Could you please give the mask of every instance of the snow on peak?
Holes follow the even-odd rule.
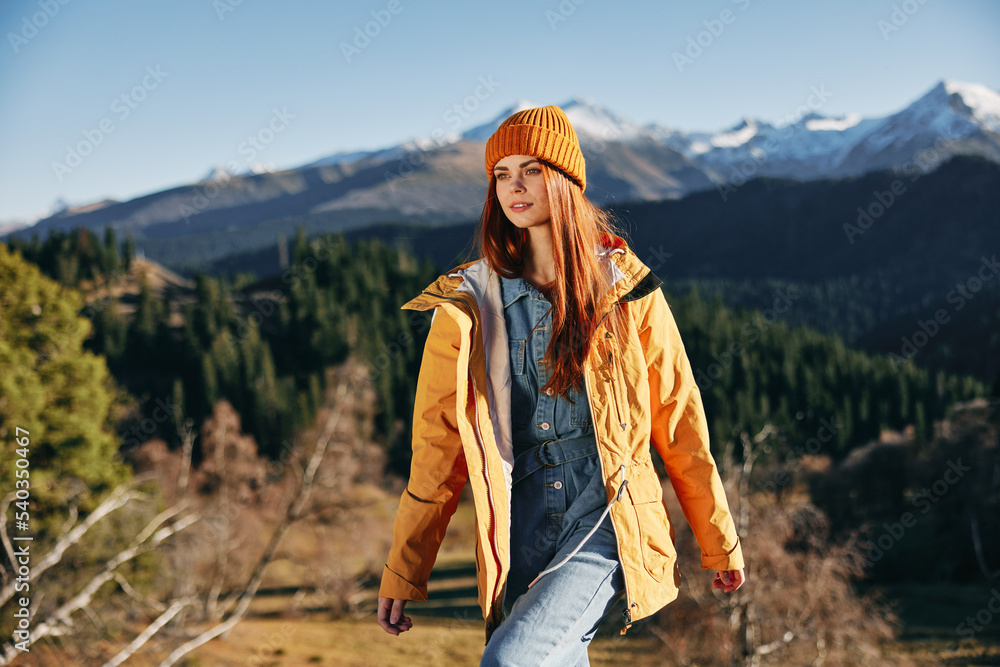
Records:
[[[485,123],[473,127],[462,133],[461,138],[470,141],[485,141],[496,131],[500,124],[510,116],[520,111],[538,106],[538,105],[525,99],[521,99],[513,105],[503,110],[493,118]]]
[[[237,176],[247,176],[265,173],[271,173],[277,171],[276,166],[270,163],[255,162],[248,165],[241,171],[234,170],[225,165],[213,165],[198,183],[207,183],[212,182],[225,181]]]
[[[729,131],[739,131],[747,127],[752,127],[756,128],[758,124],[755,117],[751,115],[743,115],[739,121],[729,129]]]
[[[957,95],[969,110],[970,115],[980,124],[984,125],[995,131],[1000,131],[1000,93],[980,84],[963,82],[947,79],[940,82],[935,90],[940,89],[949,96]]]
[[[642,128],[624,119],[587,98],[574,98],[559,105],[563,110],[581,140],[587,138],[602,141],[622,141],[636,138],[645,134]]]
[[[641,128],[609,111],[595,102],[587,98],[573,98],[556,106],[563,110],[581,141],[619,141],[631,139],[644,134]],[[471,141],[485,141],[493,134],[503,121],[515,113],[528,109],[543,106],[526,100],[520,100],[514,105],[505,109],[488,122],[472,128],[462,134],[462,138]]]
[[[244,175],[260,174],[265,173],[272,173],[278,170],[276,166],[272,163],[253,162],[255,163],[250,164],[244,172]]]
[[[926,93],[893,117],[903,120],[903,124],[928,130],[943,135],[953,136],[965,134],[978,128],[1000,133],[1000,94],[982,85],[962,82],[947,79],[941,81]]]
[[[968,82],[960,82],[955,80],[945,79],[939,84],[948,94],[959,94],[968,102],[973,102],[969,106],[986,107],[991,108],[995,111],[1000,111],[1000,93],[981,84]]]
[[[229,179],[236,175],[223,165],[213,165],[203,177],[197,182],[203,183],[228,180]]]
[[[733,155],[741,156],[747,151],[753,151],[757,141],[770,137],[780,142],[782,156],[799,164],[822,156],[842,156],[863,140],[868,150],[876,150],[924,132],[940,135],[964,136],[978,128],[1000,133],[1000,93],[980,84],[945,79],[901,110],[885,117],[865,118],[854,112],[838,117],[828,117],[808,108],[773,123],[745,114],[731,127],[717,131],[686,132],[654,123],[640,126],[618,115],[588,97],[573,97],[559,104],[566,114],[583,144],[647,141],[666,146],[687,156],[720,164]],[[395,159],[409,152],[430,150],[459,141],[484,142],[495,132],[501,123],[515,113],[545,105],[526,99],[519,99],[485,122],[465,130],[455,127],[432,138],[424,137],[376,150],[338,153],[308,165],[348,163],[367,158],[381,160]]]
[[[820,116],[816,113],[813,118],[808,118],[805,123],[805,129],[812,131],[843,131],[855,126],[862,121],[862,117],[858,114],[848,113],[841,119]]]
[[[67,200],[60,196],[57,196],[50,207],[48,215],[53,215],[70,210],[71,204]]]
[[[703,154],[711,151],[713,147],[711,143],[702,141],[695,141],[690,144],[689,150],[692,154],[697,155]]]
[[[756,135],[758,130],[758,124],[752,116],[744,115],[738,123],[729,129],[716,134],[711,139],[711,145],[720,148],[729,148],[741,146],[746,143]]]
[[[500,114],[501,115],[500,122],[515,113],[540,106],[539,105],[527,99],[520,99],[517,103]]]

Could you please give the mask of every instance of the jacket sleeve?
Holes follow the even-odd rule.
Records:
[[[673,315],[661,289],[656,289],[652,294],[640,300],[637,327],[648,368],[651,416],[651,443],[664,461],[668,475],[688,522],[701,549],[703,569],[734,570],[744,567],[742,551],[719,472],[711,453],[708,428],[700,391],[697,385]]]
[[[457,371],[460,343],[460,330],[453,318],[435,309],[422,357],[417,383],[413,417],[411,470],[407,485],[401,496],[394,522],[393,541],[382,576],[379,595],[394,599],[426,601],[427,597],[427,581],[450,519],[455,511],[461,491],[467,480],[468,472],[456,419],[457,405],[456,397]]]

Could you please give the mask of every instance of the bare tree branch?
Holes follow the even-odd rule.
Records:
[[[110,660],[105,663],[102,667],[117,667],[130,657],[140,648],[182,609],[193,601],[190,596],[172,601],[171,605],[125,648]]]
[[[70,615],[89,604],[97,591],[103,584],[112,579],[115,571],[118,567],[139,555],[157,547],[163,540],[198,520],[200,515],[192,514],[181,518],[171,525],[160,528],[163,523],[172,518],[185,509],[181,506],[176,506],[167,509],[152,519],[128,547],[106,562],[103,569],[76,595],[56,610],[32,631],[28,642],[29,646],[45,636],[65,634],[66,630],[74,626]],[[17,654],[17,650],[9,644],[3,647],[3,653],[0,657],[0,665],[7,665]]]
[[[140,495],[131,490],[138,484],[149,479],[150,474],[138,476],[128,483],[120,485],[113,490],[87,517],[84,521],[68,532],[64,532],[52,548],[31,570],[29,582],[37,581],[41,574],[61,560],[66,550],[75,543],[98,521]],[[14,594],[14,582],[11,582],[0,591],[0,605],[5,604]],[[0,528],[7,548],[5,525],[6,521],[6,505],[0,519]]]
[[[78,512],[79,508],[78,503],[74,500],[72,505],[69,511],[69,515],[59,533],[61,539],[66,536],[75,524],[78,517]]]
[[[991,582],[995,581],[1000,574],[1000,570],[996,571],[992,571],[989,566],[985,557],[981,539],[978,516],[970,506],[969,512],[970,516],[970,531],[977,563],[983,575]]]
[[[794,634],[790,631],[786,631],[782,638],[761,646],[756,649],[755,654],[759,656],[762,655],[767,655],[779,649],[784,647],[794,639]]]
[[[217,570],[208,594],[205,604],[205,614],[208,619],[215,621],[220,620],[226,611],[219,606],[219,599],[228,567],[228,550],[226,547],[227,538],[220,535],[217,544],[216,556]]]
[[[760,662],[760,654],[756,646],[760,633],[757,621],[753,597],[742,587],[737,591],[731,593],[726,603],[730,611],[730,663],[736,665],[741,657],[744,663],[756,667]],[[739,512],[737,520],[737,534],[744,537],[748,534],[750,519],[750,480],[754,464],[760,453],[757,446],[777,431],[770,423],[766,423],[762,429],[752,438],[745,431],[741,431],[740,438],[742,444],[743,464],[739,472],[738,484],[739,496]],[[727,447],[727,455],[732,456],[732,449]]]
[[[14,569],[15,559],[12,545],[6,531],[6,520],[8,507],[17,494],[13,491],[4,497],[0,511],[0,535],[7,559],[11,565],[13,574]],[[5,569],[3,573],[4,590],[6,590],[6,583],[9,577]],[[1,606],[7,599],[1,599],[0,604]],[[11,582],[11,590],[13,593],[13,586]]]
[[[178,475],[177,492],[177,497],[182,498],[186,496],[193,448],[193,444],[197,434],[193,431],[193,419],[187,418],[182,425],[178,425],[177,431],[183,442],[181,467]]]
[[[307,501],[318,468],[326,452],[342,413],[344,405],[344,398],[349,384],[346,379],[342,379],[334,402],[334,406],[319,437],[303,476],[302,483],[286,514],[285,520],[279,524],[258,563],[247,585],[239,597],[235,608],[230,616],[224,621],[178,647],[161,663],[159,667],[171,667],[182,657],[198,647],[219,636],[235,626],[244,616],[261,583],[265,569],[273,558],[281,541],[293,523],[300,515]]]
[[[166,609],[166,605],[156,600],[143,595],[133,588],[124,576],[117,572],[112,576],[121,587],[128,597],[157,611],[161,612]]]

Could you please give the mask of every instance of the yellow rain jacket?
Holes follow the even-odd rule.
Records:
[[[633,621],[649,616],[676,598],[680,581],[672,524],[662,500],[662,484],[650,457],[650,443],[660,455],[702,553],[702,569],[735,570],[744,567],[740,544],[717,467],[709,450],[709,435],[701,396],[674,319],[656,277],[616,235],[595,250],[615,282],[597,312],[606,313],[616,307],[626,310],[628,336],[622,357],[613,351],[605,324],[599,325],[585,367],[585,379],[606,487],[626,589],[625,632]],[[436,280],[402,309],[434,310],[418,376],[413,419],[411,474],[395,517],[393,543],[383,573],[379,595],[387,598],[426,601],[429,574],[465,483],[471,482],[476,516],[476,559],[479,602],[484,616],[487,641],[502,619],[503,591],[509,567],[510,499],[512,461],[509,351],[498,276],[483,259],[460,265]]]

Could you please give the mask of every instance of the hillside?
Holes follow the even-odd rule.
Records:
[[[637,202],[611,207],[636,253],[678,294],[696,286],[708,300],[718,294],[727,306],[765,310],[773,305],[778,290],[790,290],[799,298],[780,318],[789,325],[807,325],[842,337],[848,344],[873,353],[901,353],[904,340],[920,330],[919,324],[944,308],[948,319],[935,335],[934,345],[921,346],[919,361],[931,368],[974,375],[990,383],[1000,375],[1000,290],[1000,280],[986,279],[975,293],[977,271],[989,277],[991,261],[1000,244],[1000,164],[965,156],[953,158],[932,172],[913,180],[884,170],[856,178],[807,182],[765,178],[750,181],[723,200],[713,188],[675,201]],[[400,224],[383,224],[344,233],[351,243],[368,237],[388,240],[445,268],[464,261],[473,241],[474,224],[430,228]],[[248,271],[262,277],[262,286],[280,287],[282,270],[276,246],[232,255],[206,265],[188,265],[226,276]],[[900,195],[865,230],[858,227],[858,207],[870,208],[884,192],[891,193],[895,182]],[[970,282],[963,297],[955,288]]]

